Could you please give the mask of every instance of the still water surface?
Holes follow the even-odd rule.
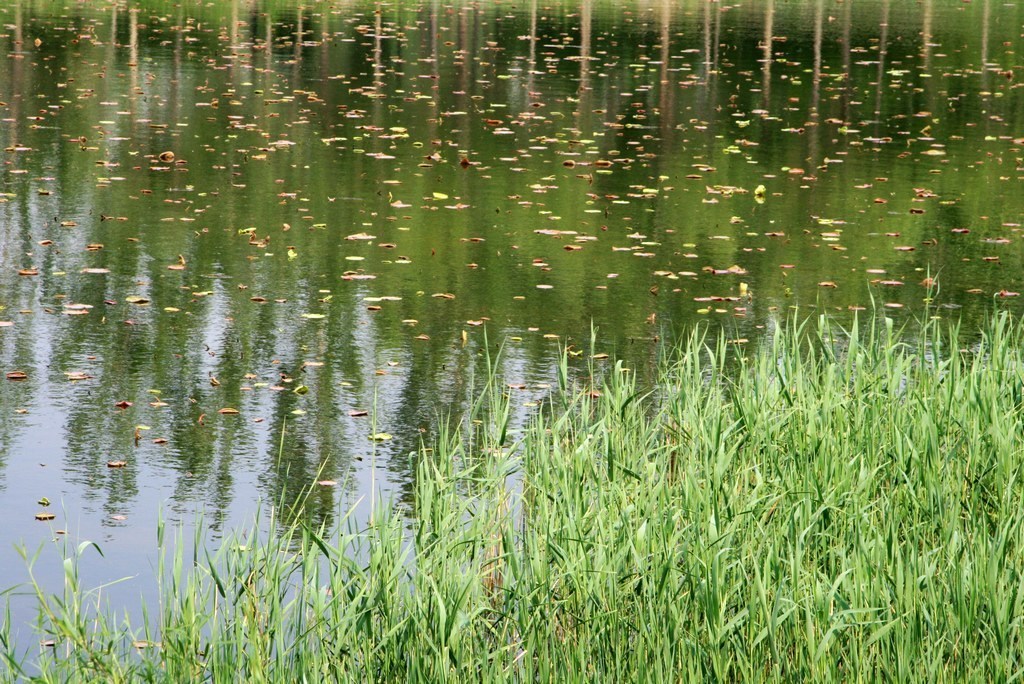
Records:
[[[1024,281],[1021,259],[1024,11],[1016,3],[863,0],[787,2],[345,2],[143,0],[93,3],[14,0],[0,10],[0,371],[27,376],[0,384],[0,566],[6,587],[25,577],[14,544],[34,549],[59,536],[99,541],[108,555],[89,570],[95,582],[141,574],[118,590],[137,597],[152,566],[157,515],[190,523],[200,511],[214,533],[247,521],[256,507],[322,479],[305,513],[319,523],[375,489],[401,500],[411,478],[410,457],[441,416],[459,413],[486,375],[485,351],[502,347],[498,368],[524,417],[553,383],[561,349],[620,358],[643,374],[651,369],[664,342],[705,321],[750,344],[794,312],[848,317],[863,306],[903,322],[933,314],[974,324],[995,309],[1017,309]],[[55,520],[33,521],[45,509]]]

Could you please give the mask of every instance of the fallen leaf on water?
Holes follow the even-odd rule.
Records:
[[[28,377],[27,373],[20,371],[12,371],[6,373],[6,379],[14,381],[18,381],[27,379]]]
[[[107,462],[107,468],[123,468],[127,465],[126,461],[120,460],[113,460]]]
[[[351,417],[363,417],[368,416],[368,411],[364,410],[350,410],[347,414]]]
[[[369,436],[369,439],[373,441],[378,441],[378,442],[390,440],[392,439],[392,435],[388,433],[384,432],[379,432],[373,434]]]
[[[55,519],[55,514],[46,512],[39,512],[41,513],[36,513],[34,517],[38,521],[49,521]]]
[[[132,406],[133,402],[122,400],[123,401],[115,402],[115,406],[120,409],[125,409]]]
[[[18,275],[23,276],[35,276],[39,275],[38,269],[32,268],[28,268],[26,269],[21,269],[18,271]]]
[[[218,410],[218,413],[224,415],[236,415],[240,413],[238,409],[231,407],[225,407]]]
[[[324,487],[332,487],[337,485],[337,482],[333,480],[319,480],[317,484]]]

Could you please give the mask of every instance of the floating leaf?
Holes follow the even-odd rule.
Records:
[[[385,432],[380,432],[371,434],[369,437],[370,440],[379,442],[391,440],[393,435]]]
[[[26,380],[28,377],[27,373],[20,371],[12,371],[6,373],[6,379],[14,381],[19,381]]]
[[[218,413],[224,415],[236,415],[240,413],[238,409],[231,407],[225,407],[218,410]]]
[[[122,460],[112,460],[107,462],[107,467],[114,469],[123,468],[127,465],[126,461]]]
[[[35,514],[35,520],[40,521],[50,521],[55,519],[55,514],[47,512],[40,512]]]

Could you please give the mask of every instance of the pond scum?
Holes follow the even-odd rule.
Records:
[[[1024,394],[1024,325],[998,315],[969,341],[955,327],[930,321],[920,336],[895,332],[885,319],[839,331],[822,322],[789,327],[751,350],[696,332],[667,359],[654,390],[642,393],[620,365],[595,386],[572,382],[564,364],[563,383],[525,430],[509,431],[510,404],[502,385],[494,378],[469,416],[419,455],[413,517],[379,506],[370,522],[321,531],[271,520],[272,534],[241,533],[218,549],[188,557],[160,534],[159,605],[142,610],[144,624],[128,625],[79,582],[80,553],[68,555],[64,595],[49,595],[37,586],[39,647],[13,643],[9,624],[1,636],[7,676],[53,681],[601,681],[1011,681],[1021,676],[1024,512],[1021,477]]]

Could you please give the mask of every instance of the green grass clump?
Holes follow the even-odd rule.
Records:
[[[666,362],[656,387],[641,391],[621,367],[607,372],[599,387],[574,385],[563,366],[562,385],[524,431],[509,434],[511,406],[494,378],[465,422],[419,456],[414,515],[406,519],[383,508],[360,530],[346,523],[331,531],[276,525],[273,534],[235,539],[187,568],[178,551],[161,570],[161,600],[143,627],[120,625],[85,600],[70,560],[65,596],[39,595],[40,630],[57,645],[26,662],[3,633],[9,673],[37,672],[42,680],[283,681],[843,681],[1012,681],[1022,673],[1021,623],[1024,616],[1024,512],[1021,477],[1024,394],[1024,327],[1005,317],[995,319],[966,350],[956,330],[942,331],[933,323],[911,342],[882,324],[833,333],[827,326],[783,330],[752,351],[695,334]]]

